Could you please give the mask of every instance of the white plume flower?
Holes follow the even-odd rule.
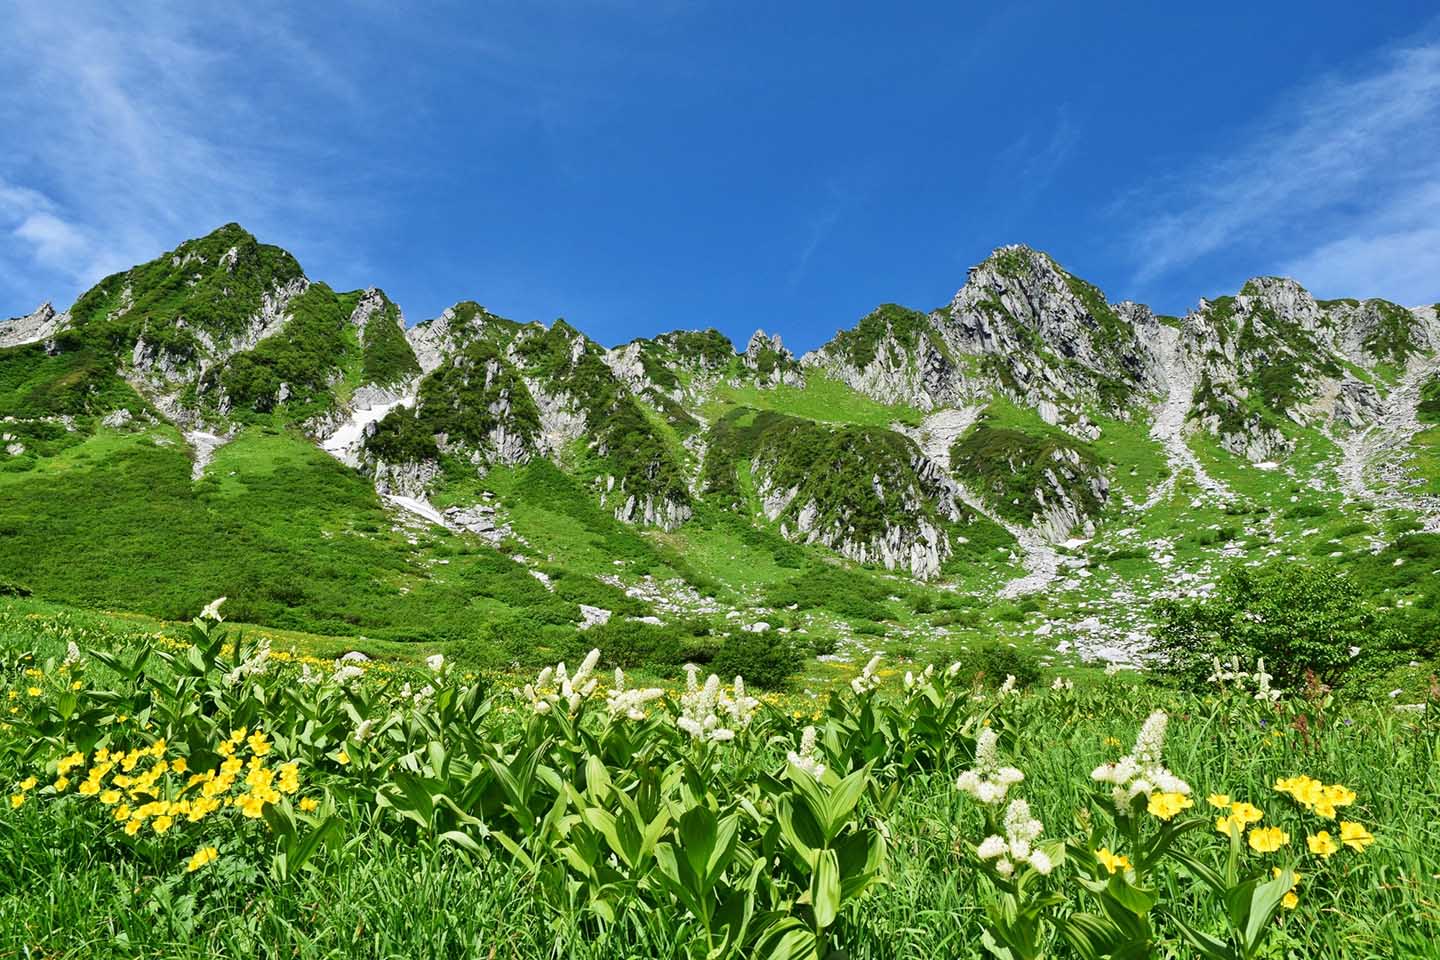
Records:
[[[1139,796],[1148,796],[1154,792],[1189,794],[1192,790],[1188,784],[1165,768],[1162,761],[1163,747],[1168,718],[1164,711],[1155,711],[1147,719],[1137,737],[1136,743],[1130,754],[1113,763],[1103,764],[1092,772],[1092,780],[1112,786],[1112,798],[1118,814],[1125,816],[1129,814],[1131,800]]]
[[[990,860],[1004,855],[1008,849],[1005,839],[997,835],[991,835],[982,842],[977,849],[977,856],[983,860]]]
[[[983,804],[991,805],[1003,801],[1009,788],[1023,781],[1025,775],[1016,768],[1002,765],[999,754],[998,735],[992,728],[986,727],[981,732],[977,740],[975,764],[971,769],[963,772],[956,781],[957,788],[969,794]]]
[[[799,750],[788,752],[787,759],[790,764],[818,780],[823,776],[827,768],[820,758],[817,741],[817,732],[815,726],[807,726],[803,729]]]
[[[664,696],[664,690],[657,688],[626,688],[623,670],[616,668],[614,678],[614,686],[607,694],[606,707],[612,717],[623,716],[632,721],[640,721],[645,719],[645,705]]]
[[[737,675],[730,692],[725,691],[717,675],[711,673],[702,688],[698,682],[699,668],[691,664],[686,666],[686,692],[680,697],[681,715],[677,720],[677,726],[692,737],[701,741],[724,742],[734,740],[736,728],[745,728],[759,704],[758,700],[746,694],[743,679]]]
[[[851,680],[852,691],[858,696],[872,692],[880,686],[882,681],[876,672],[882,658],[877,653],[866,665],[859,676]]]
[[[223,621],[223,617],[220,612],[221,607],[227,598],[222,596],[209,603],[202,611],[199,618],[216,621],[217,623]]]
[[[338,664],[332,676],[331,680],[338,685],[343,686],[354,680],[364,676],[364,669],[354,664]]]
[[[225,675],[224,679],[227,684],[232,685],[249,676],[258,676],[263,675],[267,667],[271,652],[270,639],[262,637],[260,641],[244,660]]]
[[[600,655],[599,649],[592,649],[573,676],[569,674],[566,664],[562,661],[553,668],[547,667],[541,670],[534,683],[525,685],[519,692],[520,696],[528,702],[535,713],[543,715],[563,703],[567,713],[576,714],[585,701],[597,688],[599,681],[592,673]]]

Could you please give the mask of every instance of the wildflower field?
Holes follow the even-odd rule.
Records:
[[[226,626],[216,606],[181,635],[79,629],[55,619],[11,620],[0,632],[0,957],[357,957],[1204,958],[1415,957],[1440,956],[1440,794],[1435,707],[1398,710],[1388,698],[1269,688],[1264,665],[1217,665],[1210,694],[1182,694],[1134,674],[1090,672],[1017,691],[1013,678],[977,676],[942,665],[869,666],[832,690],[775,697],[696,670],[668,689],[638,684],[592,657],[527,678],[472,673],[438,655],[416,664],[300,656]]]

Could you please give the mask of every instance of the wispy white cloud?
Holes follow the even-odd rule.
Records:
[[[308,105],[319,100],[338,112],[359,110],[358,98],[344,71],[290,28],[283,9],[217,15],[203,21],[181,6],[41,5],[0,1],[10,55],[0,61],[0,124],[6,131],[7,146],[0,163],[0,315],[47,295],[63,301],[107,273],[154,256],[179,240],[236,218],[257,230],[280,220],[300,224],[321,205],[287,176],[296,152],[313,148],[304,126],[295,126],[297,103],[258,94],[256,81],[268,71],[305,79]]]
[[[828,197],[810,219],[808,223],[806,237],[788,277],[789,288],[793,289],[800,283],[815,253],[841,220],[848,200],[848,194],[834,181],[827,186]]]
[[[1211,256],[1241,255],[1257,268],[1287,273],[1328,295],[1383,292],[1392,297],[1440,296],[1434,225],[1440,174],[1440,43],[1428,40],[1385,51],[1364,68],[1297,90],[1233,144],[1216,145],[1176,176],[1148,184],[1122,199],[1115,210],[1123,219],[1139,224],[1125,240],[1135,271],[1134,284],[1141,289],[1172,272],[1199,264]],[[1428,282],[1422,264],[1430,264]]]
[[[1054,119],[1047,129],[1029,129],[997,154],[994,166],[995,178],[1004,182],[1029,202],[1039,196],[1054,180],[1072,153],[1080,138],[1081,128],[1072,116],[1068,105],[1062,104],[1055,111]]]
[[[1348,235],[1324,243],[1282,264],[1277,273],[1297,278],[1321,297],[1382,297],[1410,306],[1440,302],[1440,179],[1428,185],[1400,192],[1366,216],[1363,223]]]

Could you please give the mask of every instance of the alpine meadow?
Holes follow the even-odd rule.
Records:
[[[1169,6],[626,3],[240,5],[0,3],[0,714],[0,960],[333,960],[1440,960],[1440,56],[1440,19],[1421,2]]]

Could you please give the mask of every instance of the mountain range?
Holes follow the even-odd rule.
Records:
[[[670,551],[670,573],[704,555],[691,531],[727,529],[728,539],[806,564],[854,567],[943,590],[988,589],[1011,599],[1054,587],[1087,548],[1160,512],[1194,509],[1250,518],[1318,498],[1341,515],[1352,506],[1406,518],[1403,531],[1371,529],[1365,549],[1375,553],[1405,534],[1440,529],[1432,424],[1440,413],[1440,322],[1435,305],[1404,306],[1384,300],[1318,300],[1292,279],[1260,276],[1175,318],[1128,301],[1115,303],[1041,251],[1006,245],[974,267],[949,304],[927,312],[884,303],[813,352],[797,357],[775,336],[758,330],[741,350],[716,330],[679,330],[606,348],[566,321],[515,323],[467,299],[413,326],[380,288],[340,292],[306,275],[294,257],[231,224],[97,284],[61,313],[49,305],[0,325],[0,501],[16,534],[35,511],[64,528],[47,498],[85,473],[103,490],[103,471],[136,456],[135,443],[185,454],[196,491],[246,473],[225,458],[265,442],[303,444],[332,458],[330,468],[291,448],[292,470],[340,471],[348,493],[374,507],[522,560],[567,565],[563,550],[524,520],[563,484],[572,514],[619,527]],[[57,577],[26,568],[24,555],[0,556],[0,576],[41,591]],[[721,563],[680,578],[712,595],[740,589]],[[90,599],[139,608],[112,589]],[[636,578],[617,575],[614,587],[635,593]],[[367,628],[366,616],[347,615],[351,628]]]

